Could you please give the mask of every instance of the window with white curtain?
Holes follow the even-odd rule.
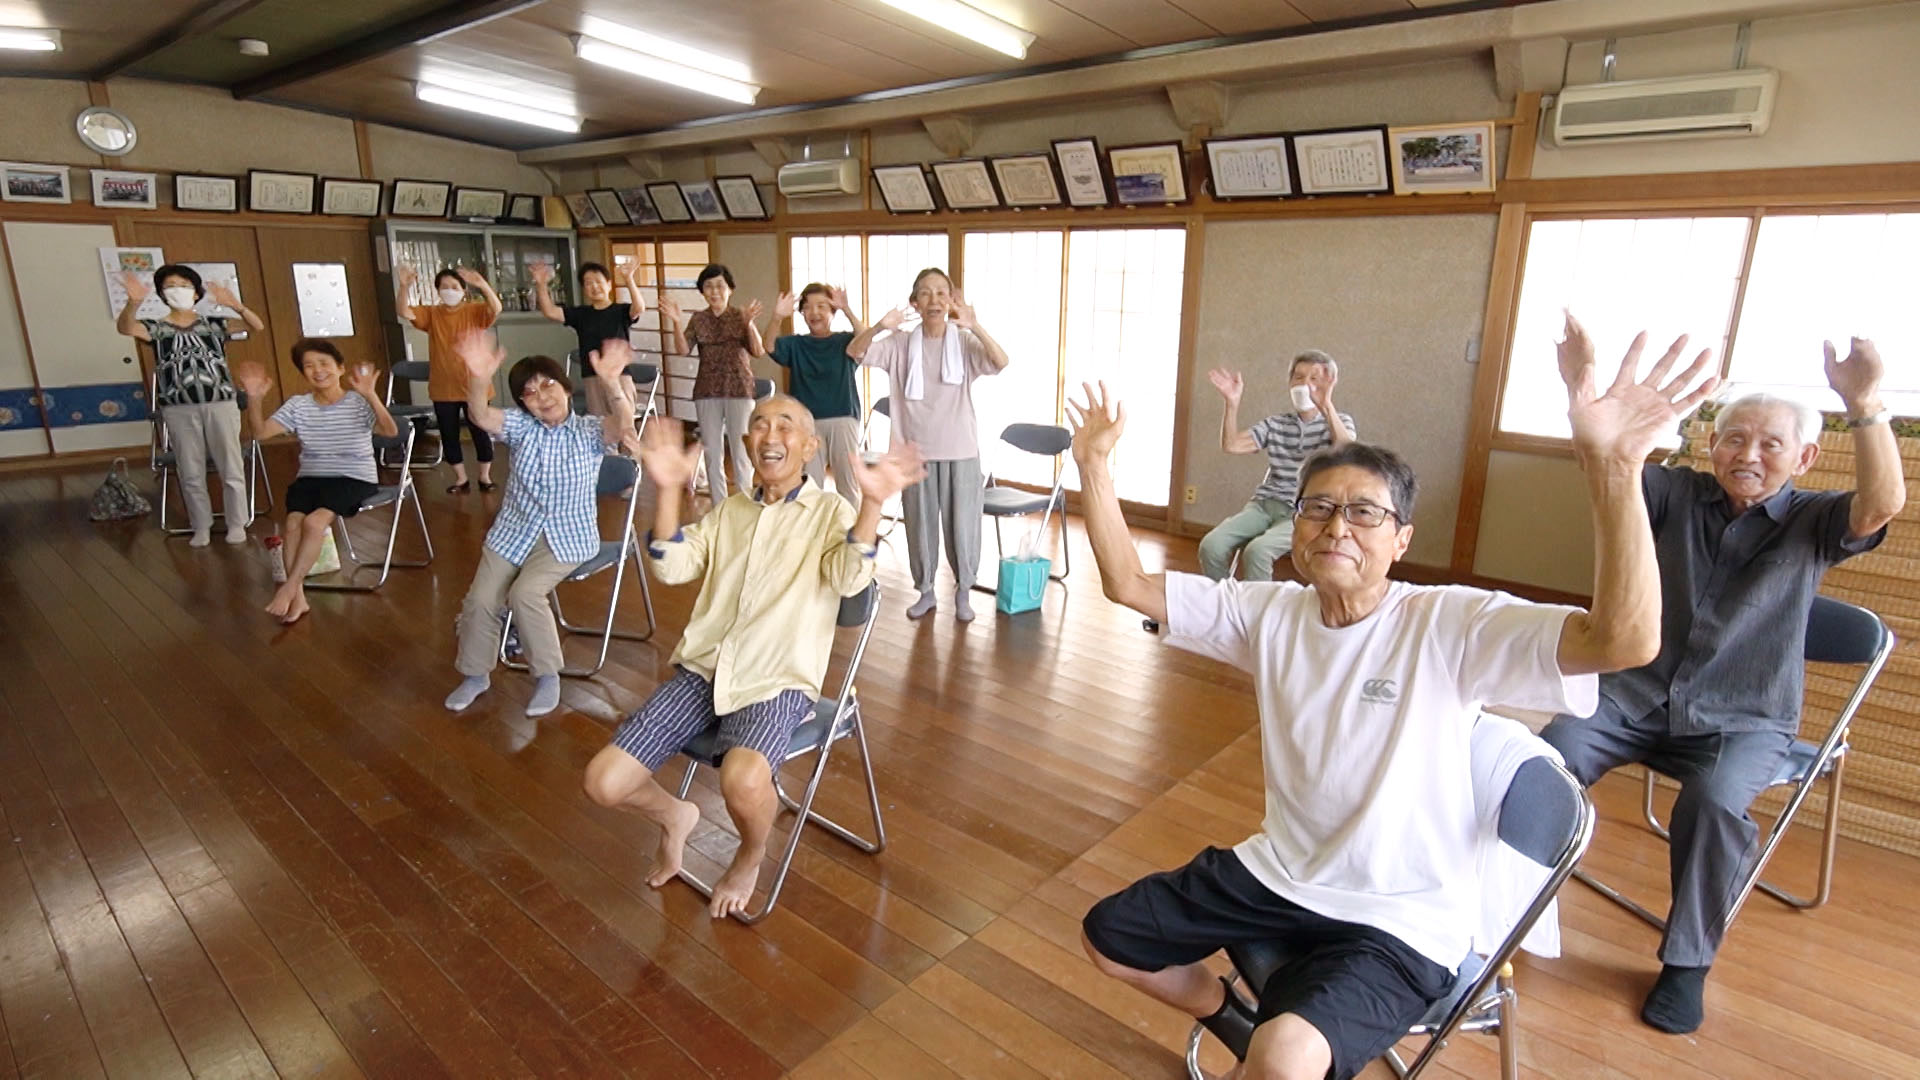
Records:
[[[1054,424],[1058,422],[1062,311],[1064,231],[980,231],[965,235],[963,295],[983,327],[1006,351],[1010,360],[1007,370],[974,382],[973,397],[978,418],[983,470],[999,478],[1048,487],[1054,482],[1054,462],[1019,450],[1000,440],[1000,433],[1010,423]]]
[[[948,234],[944,233],[854,234],[791,237],[789,250],[790,280],[795,295],[809,282],[818,282],[847,290],[849,307],[869,325],[894,307],[906,307],[914,275],[928,266],[946,268],[948,261]],[[889,392],[886,375],[876,370],[863,367],[860,378],[865,408]],[[885,420],[875,431],[877,446],[886,446]],[[835,330],[852,329],[843,317],[836,316]],[[793,332],[805,332],[796,311]]]

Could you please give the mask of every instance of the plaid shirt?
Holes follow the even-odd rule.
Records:
[[[486,546],[516,566],[521,565],[542,533],[555,557],[564,562],[582,562],[599,552],[600,538],[595,505],[596,486],[601,460],[607,451],[602,441],[602,418],[576,415],[555,426],[545,425],[517,406],[505,409],[500,441],[512,449],[511,471],[500,510],[486,540]]]

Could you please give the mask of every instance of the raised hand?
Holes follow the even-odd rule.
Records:
[[[677,325],[683,320],[682,310],[676,301],[664,293],[659,294],[658,305],[658,310]]]
[[[829,294],[830,303],[835,311],[849,311],[848,295],[843,288],[835,287],[830,287]]]
[[[617,264],[616,273],[618,278],[631,288],[635,282],[638,266],[637,262],[629,261],[629,262]]]
[[[639,443],[637,455],[647,476],[661,490],[673,490],[683,487],[696,472],[702,453],[699,442],[683,447],[684,438],[682,422],[672,417],[656,417],[648,423]]]
[[[243,305],[237,295],[228,284],[219,282],[207,283],[207,292],[218,305],[237,313]]]
[[[1070,399],[1067,404],[1068,416],[1073,433],[1072,455],[1083,469],[1091,465],[1104,465],[1123,433],[1125,422],[1124,406],[1117,397],[1112,396],[1102,380],[1099,384],[1083,383],[1086,403]]]
[[[369,399],[375,398],[377,383],[377,373],[374,365],[363,363],[348,368],[345,379],[348,389]]]
[[[262,365],[257,362],[248,361],[233,365],[231,371],[234,380],[247,395],[250,402],[263,402],[273,389],[273,382]]]
[[[411,291],[418,279],[417,271],[411,265],[402,263],[397,266],[395,272],[395,280],[403,290]]]
[[[949,322],[964,329],[973,329],[977,324],[975,309],[965,302],[962,292],[957,288],[952,291],[948,315]]]
[[[1338,377],[1330,375],[1325,383],[1313,382],[1308,383],[1310,396],[1316,408],[1324,418],[1333,414],[1332,391]]]
[[[1222,368],[1214,368],[1209,371],[1208,376],[1211,383],[1226,401],[1237,404],[1241,400],[1244,390],[1244,381],[1241,373]]]
[[[548,285],[554,277],[554,267],[550,264],[543,262],[533,262],[530,268],[530,274],[535,283],[542,285]]]
[[[764,310],[764,306],[758,298],[749,301],[744,311],[746,322],[756,322]]]
[[[924,479],[926,475],[925,463],[917,444],[909,442],[895,445],[871,464],[867,464],[859,452],[850,453],[849,458],[855,481],[864,498],[882,503]]]
[[[1829,384],[1839,395],[1851,411],[1861,411],[1860,407],[1874,404],[1885,370],[1884,363],[1871,340],[1853,336],[1849,355],[1843,360],[1839,358],[1832,342],[1824,342],[1825,370]]]
[[[1686,348],[1688,338],[1684,334],[1675,340],[1643,379],[1636,379],[1639,361],[1647,340],[1644,331],[1635,337],[1607,394],[1596,396],[1591,343],[1577,322],[1568,316],[1568,340],[1561,343],[1563,378],[1568,379],[1569,413],[1576,455],[1583,459],[1605,459],[1637,465],[1651,453],[1662,436],[1673,431],[1676,420],[1692,411],[1717,385],[1718,377],[1711,377],[1689,393],[1686,387],[1708,369],[1712,350],[1701,350],[1688,368],[1678,376],[1662,384]],[[1581,365],[1582,351],[1588,359]]]
[[[471,378],[490,382],[505,359],[505,350],[489,332],[475,329],[461,335],[453,342],[453,351],[460,360]]]
[[[883,314],[876,325],[881,328],[891,330],[897,330],[907,319],[909,312],[904,308],[896,307]]]
[[[773,307],[773,312],[777,320],[792,317],[796,307],[796,298],[792,292],[782,292],[778,297]]]
[[[462,266],[456,268],[456,273],[463,282],[477,289],[486,286],[486,279],[476,270],[469,267]]]
[[[129,300],[137,306],[142,301],[148,296],[152,294],[152,287],[138,273],[130,271],[120,273],[120,278]]]
[[[598,350],[589,352],[588,357],[589,365],[594,374],[607,381],[617,383],[629,364],[633,363],[633,353],[629,342],[619,338],[610,338],[603,342]]]

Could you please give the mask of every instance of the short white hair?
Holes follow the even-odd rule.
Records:
[[[1315,349],[1307,349],[1296,355],[1290,363],[1289,375],[1293,368],[1303,364],[1317,365],[1327,369],[1329,375],[1336,379],[1338,378],[1338,365],[1334,358],[1323,350]]]
[[[1769,409],[1778,407],[1787,409],[1794,417],[1798,441],[1802,444],[1817,443],[1824,421],[1820,411],[1803,403],[1763,392],[1744,394],[1728,403],[1715,415],[1714,428],[1716,435],[1723,422],[1736,413],[1748,409]]]

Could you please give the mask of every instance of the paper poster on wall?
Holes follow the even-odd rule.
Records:
[[[292,267],[303,336],[316,338],[351,337],[354,333],[345,263],[294,263]]]
[[[162,249],[157,247],[145,248],[102,247],[98,249],[106,290],[109,316],[116,318],[129,299],[121,275],[128,272],[138,275],[150,292],[135,313],[139,319],[163,319],[169,309],[153,289],[153,271],[165,263]]]

